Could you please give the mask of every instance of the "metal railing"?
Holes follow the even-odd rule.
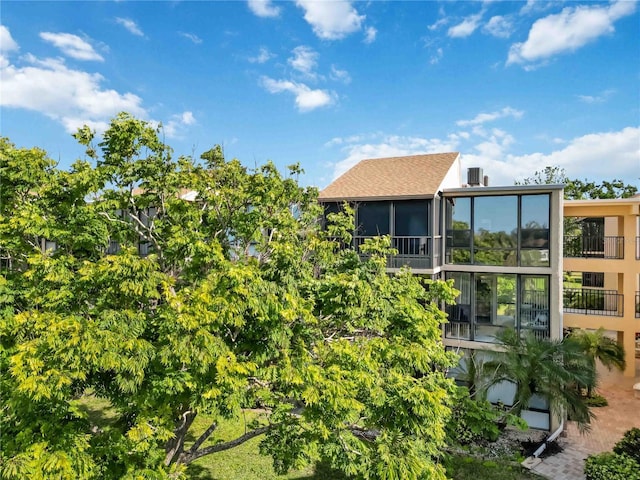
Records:
[[[616,316],[620,317],[624,315],[623,304],[624,306],[624,295],[614,290],[592,289],[583,289],[565,288],[563,291],[563,310],[567,313],[580,313],[589,315],[612,316]]]
[[[582,235],[564,235],[564,257],[571,258],[593,258],[620,259],[624,258],[624,236],[604,236]]]
[[[387,268],[400,268],[404,266],[408,266],[415,269],[431,269],[439,260],[440,253],[441,237],[433,238],[429,236],[395,236],[391,238],[391,245],[398,253],[387,257]],[[357,250],[359,252],[366,239],[375,238],[370,236],[354,236],[354,243]]]
[[[444,325],[445,329],[445,338],[461,339],[466,340],[471,340],[470,323],[466,322],[449,322]]]

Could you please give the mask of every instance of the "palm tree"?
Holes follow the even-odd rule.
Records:
[[[568,337],[568,341],[575,342],[578,344],[589,361],[594,372],[596,371],[596,359],[600,361],[610,372],[614,367],[623,372],[626,366],[624,348],[614,340],[606,336],[602,327],[597,330],[592,331],[581,329],[572,330]],[[596,384],[596,378],[594,374],[592,381],[586,384],[587,390],[587,396],[591,397],[593,388]]]
[[[587,430],[593,415],[576,385],[585,385],[593,375],[591,365],[576,342],[551,340],[536,338],[532,334],[522,337],[513,329],[508,329],[499,334],[498,339],[502,342],[504,351],[492,353],[492,358],[482,366],[488,377],[484,389],[505,381],[513,382],[516,387],[514,402],[510,412],[518,416],[528,408],[533,396],[537,395],[549,399],[550,411],[563,417],[568,416],[575,420],[582,431]]]

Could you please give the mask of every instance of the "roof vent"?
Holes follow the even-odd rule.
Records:
[[[471,186],[483,186],[483,182],[484,178],[483,173],[483,169],[479,167],[468,168],[467,183]]]

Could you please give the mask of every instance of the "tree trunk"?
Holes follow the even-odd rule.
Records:
[[[165,449],[166,453],[164,465],[169,465],[178,459],[183,452],[184,446],[184,441],[187,433],[197,414],[191,411],[187,411],[182,414],[182,419],[179,425],[174,430],[174,437],[168,441]]]

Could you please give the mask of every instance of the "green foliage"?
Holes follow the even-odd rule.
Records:
[[[624,454],[633,459],[640,465],[640,428],[635,427],[625,432],[623,437],[614,447],[613,451],[618,454]]]
[[[587,429],[591,419],[592,414],[580,393],[579,385],[588,385],[596,375],[591,363],[585,356],[580,346],[574,341],[558,341],[538,338],[531,334],[521,337],[514,329],[507,329],[498,335],[504,347],[504,352],[496,352],[491,360],[483,365],[484,372],[489,376],[485,388],[507,380],[515,384],[516,390],[512,413],[517,416],[526,408],[534,395],[539,395],[548,399],[550,403],[551,411],[562,416],[568,415],[577,422],[580,428]]]
[[[585,462],[585,475],[587,480],[640,480],[640,465],[630,457],[624,454],[607,452],[596,455],[592,455],[587,458]]]
[[[606,398],[600,395],[596,394],[592,394],[591,396],[587,396],[585,399],[585,404],[590,407],[603,407],[608,405],[608,402]]]
[[[448,444],[469,445],[480,440],[494,441],[498,439],[501,429],[500,425],[509,423],[526,429],[526,424],[520,419],[501,410],[486,400],[477,400],[470,398],[468,389],[464,387],[459,387],[456,392],[452,409],[452,415],[447,425]]]
[[[611,181],[604,180],[599,183],[587,180],[573,179],[567,177],[564,169],[556,166],[548,166],[540,171],[536,171],[533,177],[529,177],[514,183],[518,185],[543,184],[565,184],[565,190],[564,188],[565,199],[575,200],[588,199],[603,199],[626,198],[633,197],[638,191],[637,187],[630,184],[625,184],[621,179],[614,179]]]
[[[332,217],[325,231],[321,227],[315,188],[301,188],[294,179],[300,170],[296,165],[283,177],[270,162],[250,171],[237,160],[227,160],[218,146],[204,153],[201,158],[175,157],[155,126],[120,113],[99,140],[86,126],[75,134],[91,161],[77,161],[68,172],[58,169],[42,150],[17,148],[6,139],[0,140],[0,244],[13,265],[0,276],[0,386],[3,400],[0,468],[5,478],[179,478],[185,474],[185,466],[206,455],[215,455],[257,438],[279,472],[320,461],[329,467],[363,478],[445,478],[437,460],[443,447],[453,385],[444,372],[454,364],[454,355],[444,351],[440,336],[445,317],[438,304],[453,301],[453,290],[447,283],[425,281],[405,270],[391,276],[385,272],[385,255],[390,251],[388,239],[373,239],[363,246],[368,260],[340,247],[349,240],[350,211]],[[213,444],[207,441],[223,420],[237,418],[251,406],[267,411],[267,421],[252,424],[238,437]],[[102,422],[82,400],[90,398],[108,407],[110,422]],[[194,439],[193,422],[204,416],[212,422]]]

